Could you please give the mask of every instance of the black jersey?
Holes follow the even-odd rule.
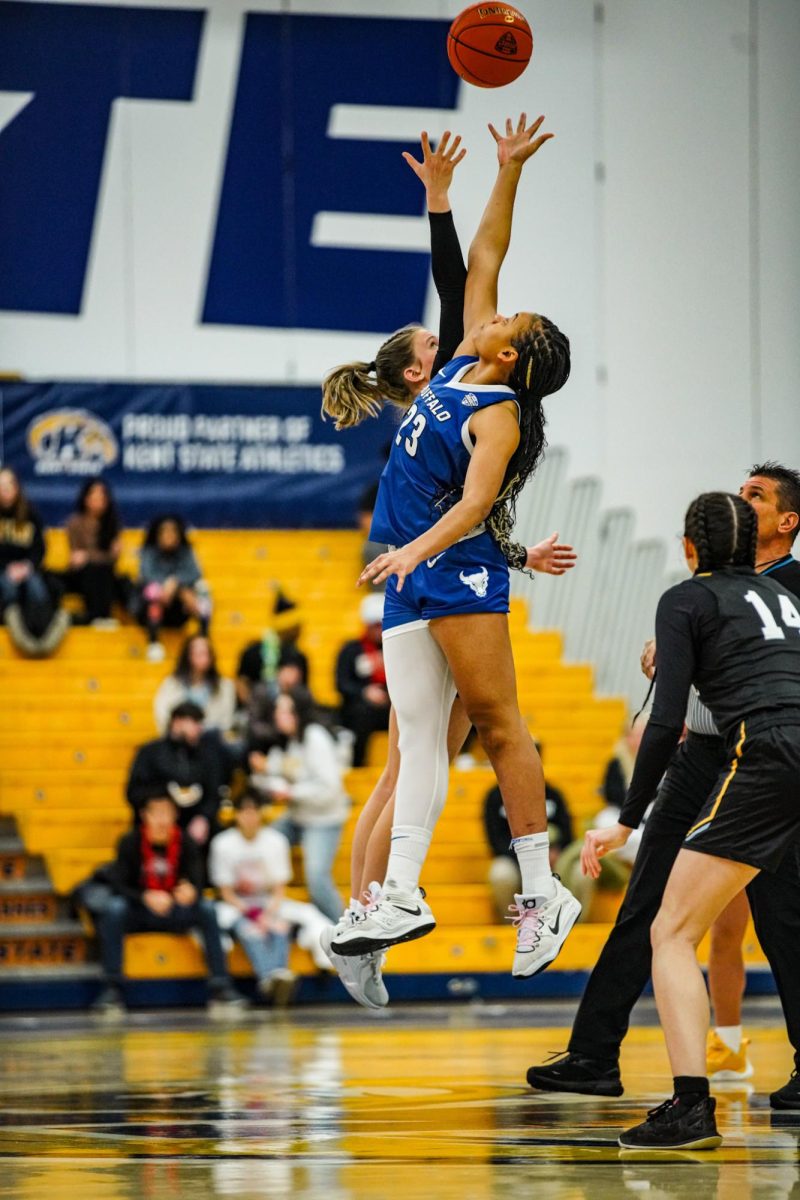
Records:
[[[729,736],[743,719],[759,717],[778,726],[789,711],[800,722],[800,614],[795,597],[772,579],[757,575],[751,568],[726,568],[689,579],[668,590],[661,598],[656,616],[656,638],[659,649],[658,686],[651,716],[638,754],[634,774],[619,822],[635,828],[653,797],[680,737],[690,686],[694,682],[724,736]]]
[[[759,713],[774,713],[778,724],[780,711],[786,708],[800,708],[800,615],[795,597],[779,584],[748,569],[735,568],[696,575],[680,587],[706,588],[716,600],[716,619],[714,632],[698,647],[695,681],[702,701],[711,711],[722,736],[728,736],[744,718]]]

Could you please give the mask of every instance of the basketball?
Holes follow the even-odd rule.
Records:
[[[533,41],[530,25],[522,13],[508,4],[473,4],[455,18],[448,32],[447,47],[450,64],[458,75],[467,82],[479,87],[492,88],[506,85],[517,79],[525,69],[531,58]]]

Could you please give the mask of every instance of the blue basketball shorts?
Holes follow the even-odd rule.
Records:
[[[476,536],[460,541],[434,557],[423,562],[405,579],[402,592],[397,593],[396,576],[390,577],[386,586],[383,626],[384,636],[405,627],[419,627],[436,618],[453,615],[480,613],[508,613],[510,585],[508,564],[490,534],[485,531]]]

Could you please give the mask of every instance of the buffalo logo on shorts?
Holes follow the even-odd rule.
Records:
[[[478,571],[468,574],[462,571],[459,576],[461,582],[467,586],[480,598],[484,598],[487,594],[489,579],[489,574],[487,568],[483,567]]]

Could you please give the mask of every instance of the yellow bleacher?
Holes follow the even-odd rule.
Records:
[[[28,853],[43,855],[56,890],[64,894],[110,855],[116,839],[129,823],[123,788],[134,747],[155,735],[151,700],[160,681],[170,671],[182,634],[167,634],[168,660],[155,666],[145,659],[145,633],[132,623],[116,631],[74,628],[54,658],[31,662],[16,655],[4,630],[0,635],[0,678],[5,701],[0,709],[0,813],[15,816]],[[275,582],[305,609],[303,644],[312,663],[312,688],[322,703],[336,703],[332,672],[339,645],[358,631],[360,537],[350,532],[203,531],[192,538],[214,598],[213,637],[223,672],[232,673],[244,643],[259,636],[268,623]],[[488,768],[452,771],[449,796],[424,873],[440,926],[431,937],[393,950],[392,971],[506,971],[511,953],[511,934],[493,921],[486,880],[489,858],[481,821],[482,800],[494,777]],[[548,778],[563,791],[579,829],[599,806],[597,788],[626,716],[622,700],[595,698],[590,666],[564,664],[559,634],[529,632],[524,604],[514,600],[511,618],[521,708],[532,730],[543,745]],[[190,939],[140,935],[127,939],[126,967],[134,977],[202,975],[201,954]],[[376,735],[371,748],[371,766],[350,773],[346,782],[354,803],[334,872],[339,887],[347,895],[350,837],[357,814],[375,782],[385,750],[385,739]],[[558,963],[565,968],[586,968],[594,961],[606,927],[585,925],[571,937]],[[134,575],[139,533],[126,532],[122,568]],[[62,533],[49,534],[48,562],[56,566],[66,558]],[[295,965],[310,970],[310,961],[298,950]]]

